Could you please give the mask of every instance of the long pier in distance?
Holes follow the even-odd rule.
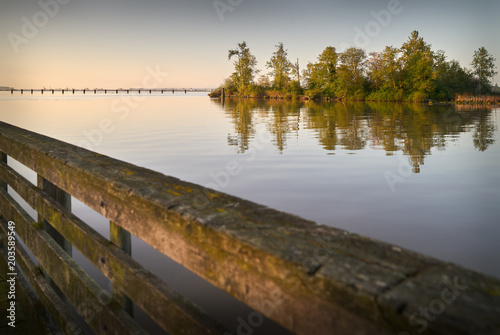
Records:
[[[170,93],[174,94],[175,92],[187,94],[189,92],[210,92],[214,90],[213,88],[125,88],[112,88],[114,89],[98,88],[91,89],[87,88],[60,88],[54,89],[50,88],[48,89],[44,88],[38,89],[20,89],[10,88],[11,95],[18,91],[21,94],[33,94],[39,92],[42,94],[46,93],[50,94],[54,94],[59,91],[62,94],[68,93],[69,94],[74,94],[78,93],[87,94],[115,94],[124,93],[128,94],[135,93],[141,94],[144,93],[148,94],[157,93],[165,94]]]

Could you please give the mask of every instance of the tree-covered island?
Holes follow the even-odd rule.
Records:
[[[473,53],[472,69],[463,68],[456,59],[448,61],[444,51],[440,50],[435,51],[424,40],[417,31],[413,31],[406,42],[400,47],[386,46],[383,51],[366,53],[363,49],[351,47],[340,53],[332,46],[327,46],[314,63],[309,62],[305,68],[301,71],[298,59],[295,63],[289,60],[287,51],[282,43],[276,44],[276,50],[266,65],[269,75],[259,75],[256,57],[252,54],[246,42],[239,43],[236,49],[229,50],[228,59],[234,61],[235,70],[211,96],[220,96],[223,87],[227,96],[248,97],[292,98],[336,100],[401,101],[411,101],[416,102],[430,100],[445,101],[465,99],[464,97],[498,94],[497,88],[492,86],[492,78],[496,74],[495,59],[483,46]]]

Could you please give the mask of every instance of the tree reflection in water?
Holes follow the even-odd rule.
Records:
[[[414,104],[371,102],[312,102],[281,100],[238,99],[226,99],[222,107],[234,126],[234,134],[228,134],[228,145],[236,147],[239,153],[246,152],[255,136],[257,124],[265,124],[267,131],[271,134],[272,142],[281,154],[287,149],[287,141],[293,136],[298,137],[301,129],[312,131],[320,146],[326,151],[331,154],[339,150],[354,152],[368,148],[384,150],[388,156],[400,151],[407,156],[414,173],[419,173],[426,156],[431,155],[431,149],[443,150],[463,132],[473,132],[473,146],[480,151],[486,151],[494,142],[495,127],[491,115],[492,108],[481,106],[457,106],[447,105],[431,106],[424,104]],[[214,100],[214,103],[220,104],[220,100]]]

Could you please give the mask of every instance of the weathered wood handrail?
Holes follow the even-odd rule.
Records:
[[[0,121],[0,151],[27,166],[44,179],[78,199],[110,220],[115,232],[121,227],[216,286],[298,334],[407,334],[425,330],[430,334],[497,334],[500,327],[500,280],[384,243],[312,222],[231,196],[173,178],[4,123]],[[189,301],[172,290],[124,252],[119,238],[105,239],[40,188],[30,183],[4,163],[0,162],[0,179],[11,187],[72,245],[84,255],[123,293],[143,309],[161,326],[173,333],[223,333],[224,329]],[[41,225],[30,218],[5,190],[0,189],[0,208],[3,219],[1,239],[5,237],[5,220],[15,220],[21,238],[36,256],[41,269],[48,274],[73,305],[88,301],[102,309],[102,313],[86,320],[96,333],[142,333],[117,300],[109,298],[48,235]],[[42,302],[56,318],[56,323],[65,330],[73,321],[58,308],[63,302],[40,298]],[[36,291],[43,292],[44,279],[32,271],[38,269],[27,260],[20,262]],[[431,310],[421,316],[422,309]]]

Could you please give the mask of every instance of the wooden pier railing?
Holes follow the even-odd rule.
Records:
[[[309,221],[124,162],[4,123],[0,121],[0,182],[0,239],[3,243],[1,273],[7,273],[6,250],[10,221],[14,223],[17,236],[28,249],[17,243],[16,259],[19,285],[23,286],[25,301],[36,307],[32,317],[46,333],[84,334],[88,328],[97,334],[145,334],[128,312],[132,300],[170,334],[203,334],[248,333],[248,329],[227,330],[193,303],[173,290],[130,256],[130,233],[136,236],[204,279],[232,295],[255,310],[248,321],[253,328],[264,314],[296,334],[427,334],[498,334],[500,329],[500,280],[387,244]],[[110,220],[110,240],[104,238],[71,212],[70,197],[75,197]],[[113,283],[113,295],[109,296],[71,257],[72,248],[77,249]],[[7,164],[9,156],[36,172],[39,183],[33,185]],[[38,221],[33,220],[13,198],[11,188],[38,212]]]

